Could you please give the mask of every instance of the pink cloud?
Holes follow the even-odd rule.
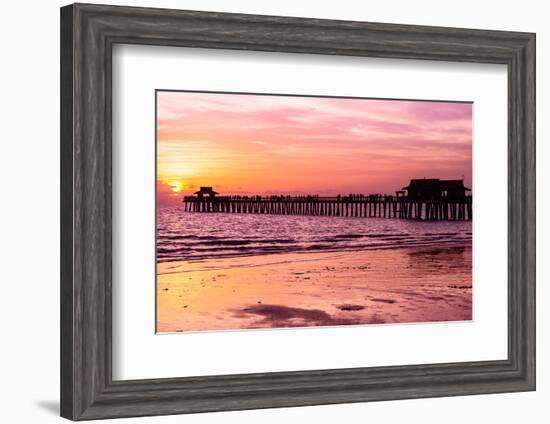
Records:
[[[288,191],[333,194],[340,192],[394,192],[410,179],[422,177],[464,178],[467,185],[471,185],[472,104],[466,103],[356,99],[172,92],[158,92],[158,179],[171,177],[199,185],[206,181],[217,186],[223,185],[227,191],[251,192]]]

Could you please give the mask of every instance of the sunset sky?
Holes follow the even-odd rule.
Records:
[[[159,205],[180,203],[182,196],[196,191],[199,186],[212,186],[221,194],[308,194],[331,195],[354,193],[392,193],[406,185],[411,178],[464,179],[465,185],[471,188],[472,160],[472,103],[465,103],[302,97],[176,92],[158,91],[157,96],[157,192]]]

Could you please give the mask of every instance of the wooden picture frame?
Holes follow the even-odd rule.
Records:
[[[535,35],[530,33],[493,31],[204,12],[75,4],[61,8],[61,413],[63,417],[76,420],[280,407],[535,390]],[[251,50],[263,51],[506,64],[508,74],[508,359],[490,361],[195,377],[112,381],[111,238],[112,234],[111,187],[112,163],[111,64],[112,48],[115,43]]]

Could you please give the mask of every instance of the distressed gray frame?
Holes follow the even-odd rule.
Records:
[[[61,416],[76,420],[310,405],[535,390],[535,34],[529,33],[493,31],[204,12],[76,4],[61,8],[61,386]],[[509,226],[508,241],[509,339],[507,360],[399,366],[121,381],[112,381],[111,372],[111,251],[112,219],[111,202],[111,51],[115,43],[268,51],[506,64],[508,68],[509,86],[508,178]]]

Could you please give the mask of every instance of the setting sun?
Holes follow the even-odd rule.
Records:
[[[177,194],[184,190],[184,184],[182,181],[176,180],[169,180],[164,182],[170,189],[175,196]]]

